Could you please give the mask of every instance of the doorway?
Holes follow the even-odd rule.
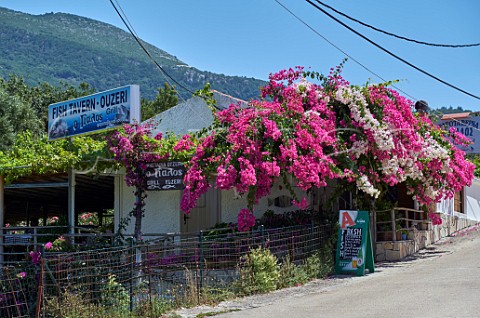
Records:
[[[198,199],[196,207],[192,209],[189,215],[182,212],[180,214],[181,233],[196,232],[207,229],[212,227],[220,221],[219,204],[219,196],[218,194],[219,190],[212,187],[204,194]]]

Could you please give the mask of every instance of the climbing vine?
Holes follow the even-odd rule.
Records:
[[[130,214],[135,218],[134,239],[141,240],[141,232],[142,220],[144,213],[145,200],[147,196],[146,187],[146,169],[148,163],[160,162],[170,160],[178,160],[183,161],[191,155],[187,150],[179,151],[173,151],[177,143],[177,139],[174,134],[169,134],[167,138],[163,138],[163,134],[159,133],[152,137],[151,134],[152,126],[148,123],[144,124],[139,124],[125,125],[121,128],[108,135],[107,140],[109,150],[113,155],[113,159],[122,165],[126,169],[125,181],[128,186],[134,187],[135,200],[134,207]]]
[[[455,147],[446,137],[454,138],[461,143],[469,142],[456,131],[444,131],[437,127],[425,116],[412,113],[412,102],[388,87],[388,83],[373,85],[353,86],[341,77],[341,66],[332,70],[328,77],[314,72],[306,72],[301,67],[272,74],[268,85],[262,89],[262,100],[252,100],[247,108],[232,104],[228,109],[216,112],[214,124],[198,143],[184,180],[186,186],[180,207],[187,213],[196,205],[197,199],[211,187],[211,179],[215,179],[216,186],[220,189],[235,189],[238,193],[246,195],[248,208],[240,211],[238,218],[239,229],[246,230],[254,223],[253,208],[259,199],[269,194],[273,184],[281,179],[291,188],[288,176],[293,176],[293,184],[306,191],[326,185],[328,180],[336,180],[373,201],[383,198],[388,187],[404,183],[412,196],[426,206],[444,196],[452,197],[454,193],[472,181],[474,165],[466,160],[463,152]],[[306,198],[292,202],[303,209],[308,205]]]
[[[71,167],[78,169],[90,168],[95,161],[97,157],[107,158],[109,154],[106,148],[106,141],[95,139],[87,136],[77,137],[52,141],[48,141],[47,136],[35,137],[31,132],[27,131],[17,135],[14,145],[10,149],[0,153],[0,172],[5,178],[5,183],[10,183],[16,179],[24,176],[51,173],[60,173],[65,172]],[[112,166],[108,162],[101,162],[98,166],[99,170],[107,165]]]

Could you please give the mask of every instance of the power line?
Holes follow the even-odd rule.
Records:
[[[119,10],[112,0],[109,0],[111,4],[122,21],[127,28],[130,33],[135,40],[146,54],[152,61],[162,73],[162,74],[167,77],[166,79],[168,83],[168,78],[186,91],[192,94],[192,95],[195,93],[180,83],[171,76],[162,67],[153,57],[148,50],[140,40],[136,34],[132,26],[127,23],[126,18],[126,14],[124,19],[123,15],[119,12]],[[119,5],[117,1],[117,5],[121,8]],[[170,83],[169,84],[172,86]]]
[[[290,10],[278,0],[273,0],[282,7],[290,14],[303,24],[312,31],[336,49],[363,68],[368,72],[375,76],[384,82],[388,81],[382,77],[364,65],[363,64],[336,45],[321,34],[306,22]],[[393,85],[391,85],[392,87],[401,92],[405,95],[409,97],[414,100],[418,100],[399,88]]]
[[[191,94],[195,96],[195,93],[185,86],[180,83],[176,80],[162,68],[159,64],[153,57],[148,50],[142,43],[133,27],[128,20],[126,15],[117,0],[115,1],[125,17],[125,19],[115,5],[112,0],[109,0],[112,5],[124,24],[127,28],[136,41],[147,55],[162,73],[169,78],[180,87]],[[213,103],[213,107],[218,110],[222,110],[214,104]],[[181,95],[178,95],[182,101],[185,101]],[[200,97],[206,101],[206,98],[202,96],[198,96]],[[169,85],[174,86],[169,83],[167,78],[165,78]]]
[[[404,40],[424,45],[438,47],[456,48],[460,48],[480,46],[480,43],[466,44],[443,44],[431,43],[412,39],[394,34],[375,27],[352,17],[318,0],[316,0],[319,4],[337,13],[338,14],[343,16],[350,20],[372,29],[378,32],[384,33],[384,34]]]
[[[480,100],[480,97],[466,91],[454,85],[449,83],[426,71],[418,67],[395,54],[376,43],[347,25],[330,14],[315,4],[310,0],[305,0],[310,4],[329,17],[346,28],[353,32],[367,41],[378,48],[395,58],[415,69],[420,72],[450,87],[472,97],[476,99]]]

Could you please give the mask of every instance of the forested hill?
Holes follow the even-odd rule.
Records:
[[[91,85],[98,91],[129,84],[139,84],[142,96],[151,99],[156,95],[158,87],[163,87],[165,78],[137,44],[130,34],[114,26],[91,19],[63,13],[52,13],[41,15],[32,15],[10,10],[0,7],[0,77],[7,78],[11,73],[24,77],[27,83],[35,85],[41,82],[48,82],[55,86],[63,81],[75,85],[85,82]],[[193,91],[202,88],[208,81],[212,88],[230,95],[247,100],[259,96],[259,89],[265,82],[252,78],[229,76],[199,70],[190,66],[164,51],[146,43],[147,48],[158,63],[175,79]],[[191,93],[185,91],[170,81],[184,98],[191,97]]]

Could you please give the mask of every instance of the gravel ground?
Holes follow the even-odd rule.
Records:
[[[266,294],[250,296],[221,302],[216,306],[200,306],[192,308],[183,308],[175,311],[174,314],[183,318],[196,318],[200,313],[212,315],[216,313],[220,314],[225,312],[238,311],[253,308],[261,307],[279,302],[286,297],[300,297],[314,293],[318,294],[327,292],[331,290],[341,288],[346,285],[353,284],[361,280],[367,280],[375,275],[392,275],[406,267],[413,266],[419,262],[428,261],[440,257],[446,253],[453,253],[456,249],[461,248],[462,244],[468,244],[468,242],[480,237],[480,224],[475,226],[465,229],[449,237],[445,238],[433,245],[399,262],[385,262],[375,263],[375,273],[360,277],[336,275],[323,279],[314,280],[302,286],[283,289]]]

